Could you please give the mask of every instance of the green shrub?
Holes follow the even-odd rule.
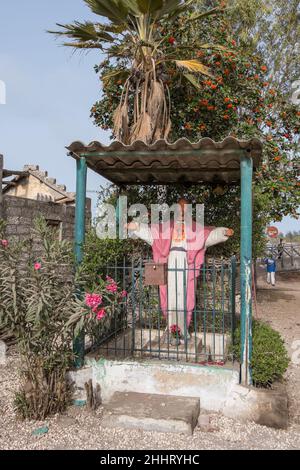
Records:
[[[20,242],[0,238],[0,329],[7,331],[15,338],[21,354],[21,386],[16,396],[15,404],[18,415],[24,419],[43,420],[47,416],[64,410],[71,400],[72,389],[65,379],[66,372],[73,361],[72,345],[73,329],[67,326],[67,322],[77,306],[75,299],[75,283],[73,265],[73,253],[72,246],[64,241],[57,240],[56,233],[46,223],[44,219],[35,220],[33,235],[39,246],[38,258],[30,239]]]
[[[282,378],[289,364],[289,359],[287,351],[285,347],[284,342],[279,333],[267,324],[261,321],[254,320],[252,333],[253,335],[253,349],[251,365],[252,369],[252,376],[254,385],[260,387],[265,387],[270,386],[273,382]],[[238,327],[235,334],[235,345],[233,348],[234,355],[238,360],[240,357],[240,327]]]
[[[145,243],[138,240],[126,239],[127,240],[113,239],[102,239],[98,238],[94,227],[87,232],[84,248],[84,255],[83,262],[80,268],[80,276],[85,279],[85,284],[91,289],[97,284],[99,276],[100,275],[104,276],[108,274],[115,278],[118,282],[114,267],[116,262],[119,267],[123,266],[124,260],[126,266],[131,266],[132,259],[144,256],[145,247]],[[119,273],[123,272],[120,268]]]

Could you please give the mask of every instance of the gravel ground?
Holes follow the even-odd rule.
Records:
[[[287,431],[275,430],[252,423],[242,424],[216,414],[212,416],[212,432],[202,432],[198,427],[192,437],[151,432],[116,430],[101,428],[102,414],[102,408],[93,413],[74,406],[70,408],[64,416],[56,416],[44,422],[21,422],[16,420],[13,408],[13,396],[19,385],[18,374],[18,355],[11,351],[7,367],[0,366],[0,449],[55,450],[75,449],[118,450],[140,449],[167,450],[236,449],[300,449],[300,422],[299,418],[300,398],[300,376],[299,365],[291,364],[286,376],[291,403],[290,411],[291,415],[291,424]],[[276,287],[262,286],[265,290],[260,290],[258,296],[258,315],[268,321],[283,334],[290,352],[292,352],[292,342],[300,338],[300,291],[299,282],[286,281],[278,283]],[[32,435],[33,431],[42,426],[49,426],[48,433],[37,437]]]

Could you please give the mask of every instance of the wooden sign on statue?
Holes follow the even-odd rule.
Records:
[[[154,285],[152,286],[157,286],[166,285],[167,283],[167,264],[165,263],[161,263],[147,262],[145,265],[145,272],[144,285],[149,286]]]

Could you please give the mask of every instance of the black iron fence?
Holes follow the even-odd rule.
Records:
[[[231,351],[234,335],[236,319],[235,303],[236,261],[234,257],[229,261],[214,261],[201,267],[200,273],[196,273],[196,269],[188,267],[180,268],[167,266],[168,284],[165,306],[163,306],[160,297],[159,286],[144,284],[145,262],[141,260],[128,266],[126,263],[107,266],[102,270],[103,274],[112,277],[128,294],[119,307],[100,324],[89,339],[89,353],[98,357],[125,359],[126,358],[172,360],[197,363],[213,363],[222,364],[233,360]],[[194,298],[194,308],[189,312],[187,306],[187,296]],[[190,282],[188,287],[189,272],[194,269],[192,291]]]

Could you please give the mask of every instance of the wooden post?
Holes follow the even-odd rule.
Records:
[[[241,383],[244,385],[252,385],[251,368],[252,344],[252,188],[253,162],[251,156],[246,154],[241,157],[241,247],[240,251],[241,269],[241,359]]]

